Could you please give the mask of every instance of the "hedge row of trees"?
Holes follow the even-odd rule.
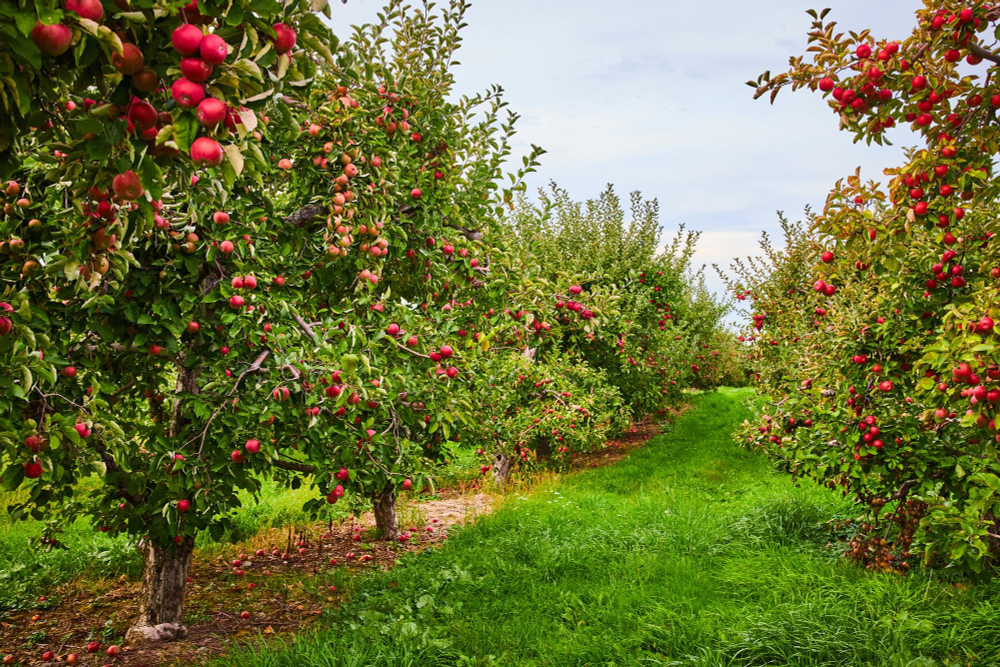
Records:
[[[858,141],[886,143],[886,130],[898,125],[918,146],[906,150],[901,167],[885,170],[886,183],[865,182],[858,172],[835,185],[822,212],[797,225],[783,220],[785,249],[777,249],[765,238],[763,260],[735,265],[730,287],[754,315],[744,337],[750,344],[750,361],[764,406],[743,434],[747,441],[772,453],[794,476],[811,478],[856,499],[866,512],[847,554],[877,569],[906,569],[919,562],[977,573],[1000,554],[1000,462],[996,416],[1000,402],[1000,300],[1000,264],[996,220],[1000,182],[995,175],[1000,97],[996,33],[1000,10],[990,3],[928,0],[918,12],[912,36],[902,40],[877,39],[867,31],[844,33],[817,11],[809,37],[811,60],[794,56],[789,72],[751,82],[760,97],[789,86],[821,92],[843,128]]]
[[[306,509],[318,514],[337,501],[373,509],[383,538],[397,538],[394,503],[399,490],[434,491],[433,471],[458,445],[490,447],[504,472],[519,459],[557,457],[599,445],[633,419],[664,410],[690,385],[709,387],[734,377],[735,355],[718,328],[723,311],[689,267],[695,234],[682,235],[661,252],[655,202],[633,199],[633,220],[628,222],[611,190],[581,208],[558,189],[536,205],[518,195],[542,152],[536,149],[507,174],[515,123],[498,88],[470,97],[455,97],[451,70],[468,4],[455,0],[438,10],[391,1],[375,23],[338,40],[319,15],[332,16],[325,0],[35,0],[0,5],[0,172],[4,179],[0,236],[0,459],[3,490],[26,489],[25,502],[11,506],[12,518],[46,521],[43,542],[56,549],[61,525],[84,516],[99,530],[134,537],[146,561],[139,620],[126,637],[132,643],[182,636],[185,583],[197,533],[223,538],[243,490],[256,494],[265,478],[316,489]]]

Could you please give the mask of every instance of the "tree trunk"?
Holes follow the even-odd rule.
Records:
[[[181,544],[170,547],[161,547],[141,540],[139,547],[144,556],[144,567],[139,605],[139,615],[135,623],[126,633],[126,641],[133,645],[176,639],[185,636],[187,631],[182,622],[187,577],[189,573],[195,540],[187,536]]]
[[[395,502],[396,498],[394,488],[392,484],[388,483],[384,488],[380,494],[375,497],[374,502],[374,513],[376,521],[376,527],[384,539],[389,540],[395,540],[399,537],[399,533],[395,508]]]
[[[536,457],[541,461],[549,461],[551,454],[550,442],[549,438],[540,438],[537,442],[535,449]]]
[[[510,474],[513,464],[513,457],[503,452],[498,452],[495,456],[492,470],[495,482],[503,487],[509,482]]]

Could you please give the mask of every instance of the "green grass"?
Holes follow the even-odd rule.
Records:
[[[746,391],[728,390],[696,397],[696,408],[679,418],[674,428],[615,466],[589,471],[508,500],[500,510],[451,538],[443,549],[407,558],[390,572],[336,580],[351,601],[327,613],[325,629],[282,647],[245,647],[212,664],[229,667],[413,665],[541,666],[578,665],[759,665],[928,667],[932,665],[994,665],[1000,663],[1000,585],[987,583],[960,590],[926,572],[908,577],[864,572],[839,558],[822,523],[854,509],[837,495],[816,486],[795,487],[762,457],[738,448],[730,438],[734,425],[745,417]]]
[[[79,519],[65,528],[58,538],[69,548],[51,550],[34,542],[42,532],[43,524],[35,521],[10,522],[5,508],[19,499],[17,494],[0,495],[0,613],[35,606],[39,595],[50,595],[54,586],[82,575],[92,578],[115,577],[124,574],[137,578],[141,573],[141,560],[134,546],[123,536],[111,536],[95,531],[85,519]],[[226,543],[244,539],[264,528],[309,522],[308,516],[301,511],[302,504],[313,495],[305,485],[294,492],[269,482],[264,484],[260,499],[254,502],[247,493],[243,498],[244,508],[234,515],[235,533],[227,536]],[[211,552],[226,547],[211,544],[206,533],[198,541],[199,549]]]
[[[7,506],[23,500],[25,493],[0,494],[0,617],[5,612],[37,607],[39,595],[49,596],[49,604],[57,603],[52,594],[53,587],[82,575],[91,579],[112,578],[125,574],[135,578],[141,575],[141,559],[133,544],[124,536],[113,536],[98,532],[83,518],[65,527],[58,538],[68,549],[50,549],[36,543],[45,525],[32,520],[13,523],[8,519]],[[219,543],[212,543],[207,533],[200,535],[197,543],[201,556],[209,558],[228,549],[230,545],[250,537],[263,529],[313,523],[302,509],[303,503],[313,497],[315,491],[306,484],[294,491],[265,480],[259,500],[253,500],[249,494],[240,494],[243,506],[234,516],[235,529]],[[455,452],[455,457],[438,475],[439,486],[447,486],[469,481],[477,474],[480,462],[473,451],[464,449]],[[325,508],[335,519],[348,516],[346,505]],[[95,480],[89,479],[81,482],[81,489],[92,485]]]

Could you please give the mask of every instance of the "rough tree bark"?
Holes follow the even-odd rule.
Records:
[[[139,615],[135,623],[126,633],[126,641],[132,645],[177,639],[186,635],[187,631],[182,622],[187,578],[189,573],[194,545],[194,540],[188,536],[181,544],[170,547],[164,547],[141,541],[139,547],[144,559],[144,569],[142,579],[142,588],[139,599]]]
[[[541,438],[537,442],[534,450],[539,461],[548,461],[551,456],[550,438]]]
[[[395,508],[395,501],[396,497],[393,485],[389,483],[384,488],[374,499],[373,508],[376,521],[376,526],[385,540],[395,540],[399,537],[399,533],[396,513]]]
[[[510,474],[513,464],[513,458],[504,452],[498,452],[495,456],[492,470],[494,478],[497,484],[504,486],[509,482]]]

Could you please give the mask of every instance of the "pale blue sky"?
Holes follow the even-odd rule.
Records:
[[[556,181],[578,199],[593,197],[610,181],[623,197],[633,189],[660,200],[662,221],[668,234],[681,222],[704,233],[697,262],[727,264],[732,257],[753,253],[760,230],[776,231],[777,209],[796,217],[807,203],[819,208],[834,182],[862,165],[863,175],[879,178],[884,167],[900,162],[902,145],[882,149],[853,144],[849,134],[838,132],[836,119],[817,93],[783,91],[773,107],[764,100],[755,101],[745,82],[766,70],[783,71],[790,56],[804,53],[810,20],[805,11],[813,0],[717,0],[711,3],[631,0],[473,0],[456,73],[458,93],[472,93],[496,82],[504,87],[512,109],[522,114],[516,147],[523,153],[532,142],[548,150],[530,188]],[[876,37],[905,38],[912,29],[917,0],[822,0],[844,31],[871,28]],[[351,0],[345,5],[332,0],[334,31],[347,36],[339,27],[370,21],[382,7],[382,0]],[[899,142],[909,141],[907,130],[895,131]],[[710,284],[718,290],[722,286],[709,269]]]

